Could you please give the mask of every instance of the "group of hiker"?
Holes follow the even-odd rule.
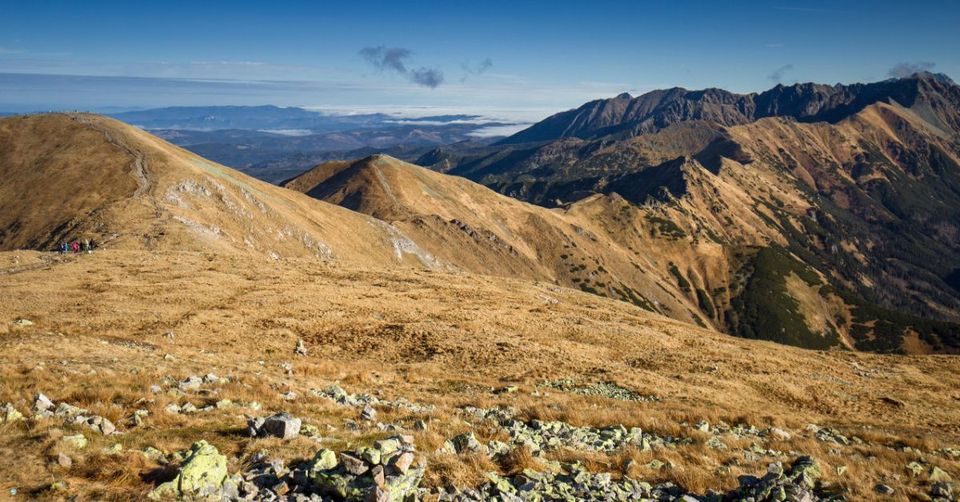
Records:
[[[61,243],[58,247],[58,252],[62,254],[71,253],[90,253],[97,247],[97,243],[91,239],[84,239],[82,240],[77,240]]]

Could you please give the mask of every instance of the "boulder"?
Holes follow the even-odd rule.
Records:
[[[316,471],[324,471],[336,468],[338,464],[337,456],[334,451],[327,449],[320,449],[315,455],[311,465],[310,469]]]
[[[178,386],[180,390],[187,391],[191,391],[199,389],[203,383],[203,381],[199,376],[192,375],[184,380],[179,382]]]
[[[485,448],[477,439],[473,432],[467,432],[452,438],[451,442],[457,454],[461,454],[471,452],[480,451]]]
[[[193,444],[188,455],[181,465],[177,475],[173,480],[160,485],[149,494],[150,499],[162,499],[172,497],[191,497],[196,498],[211,497],[217,495],[223,486],[228,474],[226,457],[218,452],[216,448],[205,441],[200,441]]]
[[[413,462],[414,458],[413,453],[409,452],[405,452],[394,457],[389,465],[397,471],[402,474],[406,474],[410,468]]]
[[[365,405],[360,415],[360,419],[364,421],[372,421],[376,420],[377,414],[375,409],[369,405]]]
[[[370,467],[359,457],[351,454],[341,453],[340,460],[347,473],[357,476],[361,475],[367,472]]]
[[[54,408],[54,404],[48,397],[41,393],[38,393],[34,400],[34,409],[37,411],[48,411]]]
[[[292,439],[299,435],[302,424],[302,420],[287,413],[278,413],[264,419],[255,419],[249,423],[251,432],[255,432],[254,436],[261,437],[265,437],[269,436],[276,437],[283,439]]]
[[[932,466],[928,473],[928,477],[929,481],[934,482],[948,482],[952,481],[952,477],[946,472],[936,466]]]

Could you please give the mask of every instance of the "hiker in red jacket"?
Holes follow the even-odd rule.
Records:
[[[80,245],[77,241],[73,241],[70,245],[72,253],[79,253],[80,249]]]

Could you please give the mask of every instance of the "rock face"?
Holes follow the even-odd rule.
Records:
[[[228,475],[226,457],[218,452],[216,448],[205,441],[200,441],[193,444],[189,455],[181,465],[177,476],[172,480],[162,484],[149,493],[149,498],[157,500],[178,497],[193,497],[197,498],[214,496],[220,492]]]

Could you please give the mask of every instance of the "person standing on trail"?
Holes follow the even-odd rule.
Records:
[[[83,252],[88,253],[90,252],[90,244],[89,239],[84,239],[81,244],[81,248]]]
[[[89,243],[90,250],[91,252],[95,249],[96,249],[97,244],[95,240],[90,238]]]
[[[72,241],[70,245],[71,251],[74,253],[79,253],[80,247],[78,242],[76,241]]]

